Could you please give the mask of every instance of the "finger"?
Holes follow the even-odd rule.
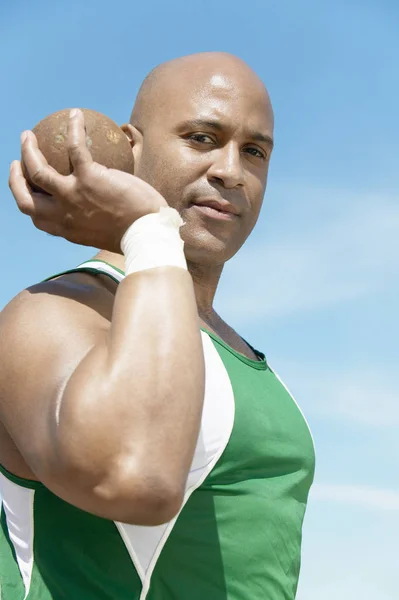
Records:
[[[64,192],[66,184],[66,178],[61,175],[54,169],[50,166],[38,146],[36,137],[31,131],[26,131],[21,135],[22,145],[22,159],[29,179],[33,184],[51,195]]]
[[[91,246],[95,245],[96,241],[95,236],[90,236],[82,242],[81,230],[76,231],[74,228],[70,229],[67,223],[61,223],[54,221],[49,221],[46,219],[42,219],[38,218],[38,219],[33,220],[36,228],[52,236],[61,237],[70,242],[75,243],[80,245]]]
[[[10,165],[9,186],[19,209],[24,214],[29,215],[34,214],[35,207],[31,192],[26,180],[22,172],[21,163],[16,160]]]
[[[78,173],[80,171],[86,168],[93,162],[92,157],[86,143],[86,134],[83,111],[76,109],[71,109],[68,127],[68,150],[71,164],[72,164],[74,172]]]
[[[44,218],[56,220],[56,216],[59,211],[58,203],[54,197],[48,195],[37,193],[33,193],[24,176],[22,170],[21,163],[17,160],[12,163],[10,168],[9,185],[15,199],[18,207],[21,212],[33,218]]]
[[[60,237],[64,236],[63,228],[57,223],[53,221],[49,221],[45,219],[41,219],[37,218],[39,219],[32,220],[36,228],[52,236]]]

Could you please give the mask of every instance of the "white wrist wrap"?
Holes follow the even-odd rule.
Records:
[[[143,270],[166,266],[174,266],[183,268],[187,270],[187,265],[183,249],[184,243],[180,236],[179,229],[184,223],[179,214],[173,207],[161,207],[158,213],[151,213],[140,218],[127,229],[121,241],[121,249],[125,256],[125,274],[128,275]]]

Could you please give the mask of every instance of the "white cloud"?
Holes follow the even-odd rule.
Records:
[[[348,537],[343,530],[341,540],[332,540],[324,530],[309,552],[303,554],[302,565],[298,591],[296,600],[397,600],[398,596],[397,553],[397,544],[392,534],[392,542],[388,543],[382,537],[376,540],[358,540],[348,544]]]
[[[305,412],[318,416],[340,420],[375,429],[393,428],[397,429],[399,425],[399,398],[396,374],[376,369],[362,369],[352,367],[349,371],[341,370],[327,371],[318,367],[317,371],[310,374],[310,368],[298,363],[290,365],[286,362],[285,369],[288,379],[295,382],[296,394],[300,399],[300,403],[304,404]]]
[[[297,600],[393,600],[398,598],[398,582],[397,557],[399,528],[398,509],[398,500],[399,490],[383,489],[377,486],[333,485],[318,484],[313,487],[305,521],[302,554],[302,563]]]
[[[262,318],[273,318],[326,307],[353,300],[375,293],[397,284],[399,272],[399,203],[397,199],[377,196],[364,197],[346,193],[303,189],[292,192],[279,190],[273,202],[281,200],[287,210],[271,223],[267,223],[267,213],[263,216],[247,246],[227,265],[217,303],[223,306],[223,314],[230,319],[244,321]],[[271,232],[264,238],[261,233],[270,228]]]
[[[312,487],[310,494],[310,502],[323,501],[349,504],[377,510],[388,511],[399,511],[399,490],[381,489],[369,486],[352,485],[342,484],[319,484],[315,483]]]

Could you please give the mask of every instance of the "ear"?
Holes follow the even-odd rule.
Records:
[[[140,140],[141,141],[142,136],[140,132],[134,126],[129,123],[121,125],[122,132],[123,131],[124,132],[132,148]]]
[[[135,127],[129,123],[121,125],[121,129],[125,134],[131,146],[135,165],[137,164],[140,158],[142,147],[143,140],[143,136],[141,132]]]

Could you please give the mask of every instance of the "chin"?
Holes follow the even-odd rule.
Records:
[[[200,224],[192,222],[182,214],[185,224],[180,230],[181,236],[185,243],[185,252],[186,258],[189,262],[211,266],[223,265],[235,255],[242,245],[243,241],[238,239],[237,231],[229,232],[219,229],[219,231],[212,232],[205,228]]]
[[[185,254],[187,261],[195,264],[207,266],[217,266],[225,264],[226,262],[236,254],[237,250],[233,251],[220,242],[218,244],[212,243],[214,244],[199,243],[193,244],[189,242],[185,242]]]

